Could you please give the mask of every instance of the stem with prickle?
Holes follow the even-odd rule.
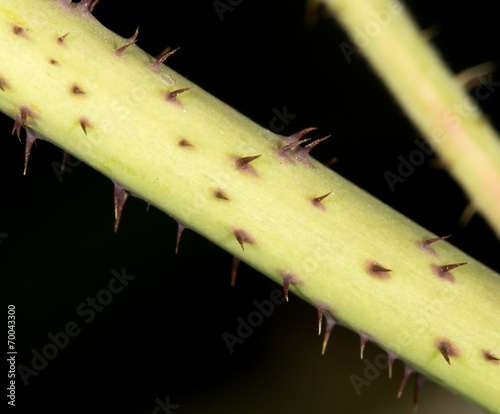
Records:
[[[326,318],[326,336],[337,322],[360,333],[362,348],[368,340],[375,342],[419,374],[419,385],[425,376],[470,399],[489,412],[499,412],[500,402],[500,276],[443,240],[389,208],[307,155],[319,140],[304,144],[309,129],[285,138],[260,127],[199,88],[135,46],[135,38],[123,39],[101,26],[91,15],[92,0],[74,4],[66,0],[0,0],[0,109],[15,119],[14,132],[24,127],[28,132],[27,149],[34,139],[46,139],[94,167],[114,181],[117,221],[128,194],[133,193],[173,216],[183,226],[191,228],[284,286],[286,297],[291,291],[317,307],[320,320]]]
[[[424,34],[417,27],[399,0],[323,0],[348,32],[358,51],[362,52],[418,129],[437,151],[450,173],[460,184],[478,210],[486,219],[500,238],[500,138],[479,108],[477,103],[464,90],[465,79],[460,82],[445,65]],[[469,77],[475,77],[474,70]]]

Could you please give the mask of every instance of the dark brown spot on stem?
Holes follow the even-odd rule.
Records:
[[[256,243],[253,237],[246,231],[242,229],[233,229],[232,232],[244,252],[244,244],[247,243],[252,245]]]
[[[368,273],[373,276],[379,279],[385,280],[386,279],[390,279],[391,277],[389,273],[393,270],[387,268],[376,262],[371,261],[367,261],[365,265],[365,268]]]
[[[431,267],[435,275],[444,280],[452,282],[455,282],[455,277],[449,272],[452,270],[458,267],[468,264],[468,261],[463,263],[452,264],[441,266],[435,265],[431,265]]]
[[[303,283],[298,277],[291,273],[285,270],[279,269],[278,268],[278,273],[280,274],[283,279],[283,287],[286,300],[288,303],[288,295],[289,285],[292,283],[296,285],[302,285]]]
[[[71,88],[71,93],[75,95],[84,95],[86,94],[81,87],[76,84],[73,84]]]
[[[23,38],[29,39],[29,37],[26,32],[27,32],[27,29],[24,28],[16,25],[14,25],[12,29],[13,33],[18,36],[25,37]]]
[[[220,200],[229,201],[229,199],[227,195],[220,189],[215,189],[213,193],[215,198],[219,199]]]
[[[181,138],[178,143],[180,147],[184,147],[185,148],[187,147],[194,148],[193,146],[187,139]]]
[[[54,59],[50,59],[49,61],[51,65],[59,65],[59,62],[58,61]]]
[[[450,357],[457,357],[461,354],[460,353],[456,347],[448,340],[444,339],[437,339],[436,342],[437,349],[439,350],[448,364],[451,365]]]
[[[258,176],[258,174],[256,170],[250,165],[251,162],[259,158],[262,155],[255,155],[257,156],[239,157],[234,156],[233,158],[235,165],[236,169],[243,172],[254,176]]]
[[[9,86],[6,80],[5,79],[0,77],[0,89],[1,91],[5,91],[6,88],[9,88]]]
[[[500,358],[496,356],[491,352],[483,349],[482,351],[482,355],[485,360],[496,364],[500,364]]]

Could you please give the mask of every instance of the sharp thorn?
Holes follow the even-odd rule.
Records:
[[[238,269],[241,262],[241,260],[235,256],[234,255],[232,263],[231,278],[231,286],[235,286]]]
[[[405,365],[403,377],[401,381],[397,396],[397,398],[400,398],[403,392],[407,381],[409,377],[413,372],[414,370],[410,367],[407,365]]]
[[[414,381],[414,394],[413,407],[413,411],[415,414],[418,410],[418,402],[420,394],[421,389],[423,384],[426,380],[426,377],[419,373],[417,373]]]
[[[325,330],[323,343],[322,348],[322,355],[324,355],[330,336],[331,332],[336,324],[336,320],[331,316],[329,314],[325,314]]]
[[[118,229],[124,205],[126,201],[130,194],[128,190],[125,189],[125,187],[118,183],[113,181],[114,185],[114,201],[115,219],[114,232],[116,233]]]

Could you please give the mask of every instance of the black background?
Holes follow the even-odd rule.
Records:
[[[27,388],[18,377],[16,411],[25,412],[43,408],[58,412],[151,413],[161,399],[178,405],[174,413],[341,413],[411,413],[412,383],[400,400],[395,398],[404,366],[397,361],[393,379],[389,381],[385,370],[357,395],[348,377],[353,374],[362,377],[365,364],[359,360],[359,338],[343,328],[335,328],[325,356],[321,357],[315,310],[292,295],[290,302],[281,306],[231,355],[222,338],[223,332],[235,332],[238,316],[245,318],[254,310],[253,301],[267,299],[278,286],[243,264],[235,288],[230,286],[231,256],[192,232],[185,231],[178,256],[174,254],[177,225],[170,217],[134,198],[127,202],[118,234],[113,234],[113,183],[82,163],[58,179],[52,164],[61,160],[61,151],[46,142],[34,146],[27,175],[23,177],[24,144],[10,135],[13,121],[2,115],[0,121],[0,232],[9,235],[0,240],[1,295],[17,309],[18,362],[29,366],[33,352],[49,344],[48,334],[61,332],[69,321],[77,322],[82,331],[35,377],[31,377]],[[481,217],[475,216],[465,229],[456,224],[468,201],[459,187],[431,157],[392,193],[384,178],[384,171],[397,172],[398,156],[408,157],[419,135],[362,58],[356,54],[348,64],[338,45],[348,38],[323,8],[317,15],[317,23],[305,24],[305,1],[242,1],[220,19],[211,0],[194,2],[117,2],[102,0],[93,13],[105,26],[128,38],[140,24],[138,45],[154,56],[168,46],[182,48],[167,61],[171,67],[268,129],[275,109],[285,108],[296,116],[282,132],[288,135],[308,126],[317,126],[314,137],[333,136],[312,152],[321,162],[338,156],[334,170],[437,234],[453,234],[452,242],[498,271],[498,242]],[[486,61],[498,59],[498,24],[491,2],[479,0],[471,4],[423,1],[407,2],[423,29],[437,24],[442,30],[433,40],[455,72]],[[107,287],[113,270],[122,271],[137,277],[88,325],[76,312],[78,305]],[[480,412],[435,384],[425,383],[421,397],[420,413],[471,412]],[[498,128],[500,95],[494,93],[480,104]],[[372,361],[382,352],[369,343],[364,359]]]

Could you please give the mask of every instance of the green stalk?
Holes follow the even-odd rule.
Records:
[[[491,413],[499,413],[500,401],[500,276],[442,239],[430,245],[423,242],[438,237],[394,211],[305,154],[304,146],[293,146],[298,136],[288,140],[260,127],[164,65],[156,71],[153,58],[132,44],[104,28],[91,16],[85,5],[51,0],[0,0],[0,110],[91,166],[281,284],[323,312],[330,321],[335,320],[379,344],[425,376],[466,397]],[[442,268],[451,264],[462,264],[455,268]]]
[[[423,33],[417,27],[399,0],[323,0],[342,24],[352,39],[357,51],[361,51],[421,133],[435,149],[451,174],[460,184],[478,210],[485,218],[500,238],[500,138],[480,110],[476,101],[469,97],[463,87],[446,66]],[[353,53],[346,44],[345,53]]]

